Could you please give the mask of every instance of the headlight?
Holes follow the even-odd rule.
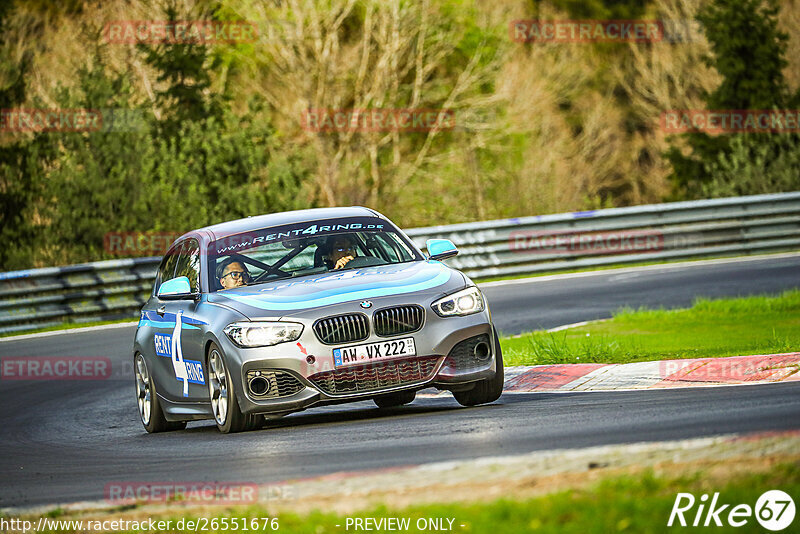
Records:
[[[483,297],[478,287],[472,286],[433,302],[432,307],[437,314],[443,317],[452,316],[465,316],[485,310],[485,305]]]
[[[303,330],[303,324],[285,322],[237,322],[229,325],[223,330],[235,344],[241,347],[249,347],[270,346],[285,342],[293,341],[299,338]]]

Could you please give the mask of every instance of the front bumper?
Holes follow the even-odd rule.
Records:
[[[355,402],[398,391],[422,389],[428,387],[443,389],[469,389],[474,382],[493,377],[495,373],[494,335],[489,311],[465,317],[441,318],[428,311],[422,330],[392,337],[414,337],[417,356],[395,360],[383,360],[376,363],[336,369],[332,354],[334,346],[322,344],[313,333],[311,321],[303,321],[305,328],[299,341],[270,347],[244,349],[233,345],[226,337],[223,341],[225,354],[238,361],[241,372],[236,385],[240,408],[246,414],[285,414],[319,405]],[[248,378],[252,379],[256,372],[268,377],[271,385],[290,384],[276,388],[290,394],[266,397],[253,395],[248,386]],[[373,334],[365,340],[342,346],[383,341],[393,338],[378,337]],[[483,344],[478,351],[480,358],[474,357],[477,344]],[[313,356],[313,364],[306,359]],[[297,320],[284,317],[283,320]]]

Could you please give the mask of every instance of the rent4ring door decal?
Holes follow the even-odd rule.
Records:
[[[171,335],[158,333],[154,333],[154,347],[157,355],[171,358],[176,379],[183,382],[183,396],[188,398],[188,383],[205,384],[202,362],[184,359],[181,346],[182,321],[183,317],[181,310],[176,317],[174,328]]]

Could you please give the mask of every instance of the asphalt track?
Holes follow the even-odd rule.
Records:
[[[562,448],[698,437],[718,434],[800,429],[800,383],[710,388],[616,392],[506,394],[493,405],[462,409],[451,397],[417,399],[411,406],[380,411],[370,402],[314,409],[271,422],[261,431],[221,436],[211,422],[192,423],[185,431],[148,436],[141,427],[135,405],[132,377],[121,380],[24,382],[0,380],[0,507],[18,507],[103,499],[106,483],[216,481],[268,483],[333,473]],[[507,334],[603,317],[623,306],[685,306],[698,296],[714,297],[769,293],[800,287],[800,256],[708,265],[688,265],[623,273],[610,271],[570,278],[494,284],[484,288],[499,329]],[[128,360],[134,327],[109,329],[0,342],[0,356],[105,356],[117,364]]]

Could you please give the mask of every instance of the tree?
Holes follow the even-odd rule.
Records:
[[[160,120],[136,99],[129,84],[130,72],[115,72],[102,61],[103,54],[98,49],[89,68],[79,68],[77,85],[58,90],[57,101],[59,108],[102,110],[104,119],[102,129],[85,132],[55,132],[38,134],[31,145],[38,168],[40,197],[37,202],[37,210],[45,225],[40,231],[36,261],[49,265],[101,259],[109,255],[103,250],[104,234],[111,232],[162,232],[179,233],[225,220],[276,211],[309,207],[301,192],[307,176],[293,154],[277,154],[270,123],[256,107],[240,116],[224,109],[215,116],[188,118],[194,113],[187,108],[166,109]]]
[[[157,71],[157,82],[160,86],[155,90],[156,100],[163,117],[160,124],[163,134],[173,138],[184,122],[201,120],[208,117],[220,118],[223,109],[221,103],[225,96],[210,92],[211,82],[209,71],[213,66],[209,47],[201,43],[167,43],[156,45],[143,43],[138,45],[139,51],[143,53],[145,62]],[[187,13],[180,13],[173,0],[163,6],[164,19],[169,22],[188,20],[214,20],[215,12],[220,8],[216,4]]]
[[[35,166],[31,164],[29,149],[30,138],[26,135],[16,132],[0,133],[0,241],[3,245],[0,249],[0,269],[7,270],[26,266],[26,256],[30,251],[34,229],[34,224],[31,218]],[[32,55],[30,51],[25,51],[19,60],[14,60],[8,46],[9,34],[7,30],[7,22],[13,10],[12,2],[1,2],[0,7],[0,110],[16,109],[25,102],[25,78],[31,67]]]
[[[462,177],[467,190],[475,191],[475,205],[484,208],[478,198],[482,192],[472,182],[479,179],[481,150],[495,140],[487,119],[496,115],[500,105],[493,86],[505,40],[476,25],[475,9],[471,2],[352,0],[334,0],[330,2],[261,2],[241,11],[246,19],[267,21],[260,45],[246,68],[256,82],[248,81],[275,111],[276,124],[289,138],[313,152],[315,169],[314,197],[323,205],[362,204],[397,215],[402,224],[416,224],[404,202],[413,202],[418,212],[440,200],[430,193],[433,183],[440,182],[443,163],[452,158],[456,148],[469,150],[474,157],[467,157],[470,175]],[[400,109],[453,111],[456,127],[411,132],[397,128],[336,128],[324,131],[302,126],[318,110],[396,110]],[[463,217],[479,217],[479,211],[460,208]]]
[[[708,197],[721,197],[762,194],[775,192],[800,190],[800,145],[797,141],[797,135],[785,133],[764,136],[740,135],[731,139],[729,150],[718,154],[716,158],[706,163],[705,168],[710,176],[709,181],[703,184],[703,194]]]
[[[270,119],[261,105],[240,101],[237,114],[222,105],[228,95],[214,89],[210,74],[219,51],[199,43],[171,44],[138,45],[130,51],[143,55],[146,63],[157,72],[155,107],[130,86],[132,63],[125,63],[117,70],[106,63],[108,44],[97,44],[85,66],[78,68],[75,83],[58,89],[54,98],[58,108],[102,110],[104,127],[96,131],[38,133],[32,141],[30,162],[38,173],[36,211],[40,223],[35,253],[28,256],[28,264],[59,264],[102,259],[110,254],[103,250],[104,235],[110,232],[180,232],[226,220],[269,212],[310,207],[302,191],[308,174],[299,163],[302,153],[281,154],[276,145]],[[191,13],[178,12],[175,1],[168,2],[163,10],[167,20],[215,20],[216,3]]]
[[[712,54],[707,60],[722,75],[722,83],[705,97],[707,108],[713,110],[758,110],[783,108],[792,101],[783,73],[787,37],[777,26],[778,7],[773,0],[713,0],[698,16],[711,44]],[[687,148],[682,148],[677,140],[666,154],[673,167],[671,178],[683,196],[693,197],[712,194],[714,190],[708,183],[719,183],[720,176],[714,174],[720,167],[716,162],[729,161],[733,149],[732,140],[739,136],[753,137],[736,144],[738,154],[735,159],[748,158],[741,151],[748,146],[760,154],[766,149],[773,156],[778,156],[776,150],[792,149],[793,143],[772,143],[767,137],[772,134],[739,134],[712,136],[699,132],[692,132],[682,136]],[[750,173],[755,179],[762,174]]]

